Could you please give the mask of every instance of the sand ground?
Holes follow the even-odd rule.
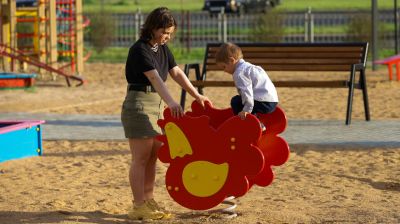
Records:
[[[180,206],[171,199],[165,190],[164,175],[167,168],[165,164],[159,163],[157,169],[156,191],[155,195],[157,200],[176,214],[173,220],[154,221],[150,223],[400,223],[400,148],[360,148],[349,146],[336,146],[324,147],[313,145],[293,145],[289,143],[292,152],[289,161],[281,167],[274,167],[276,178],[271,186],[265,188],[253,187],[244,197],[236,199],[238,218],[226,220],[222,215],[210,214],[206,212],[193,212]],[[141,223],[127,220],[126,212],[131,202],[131,195],[127,176],[130,160],[128,145],[126,141],[60,141],[43,141],[45,153],[42,157],[36,157],[0,163],[0,223]],[[53,82],[45,81],[49,76],[42,77],[34,90],[0,90],[0,112],[20,112],[74,114],[119,114],[121,103],[125,95],[124,64],[114,64],[94,63],[86,65],[84,77],[89,81],[86,86],[67,88],[63,78]],[[344,120],[346,108],[347,89],[279,88],[280,104],[289,119],[313,119]],[[383,69],[378,71],[367,71],[368,90],[370,102],[371,119],[400,121],[400,82],[387,80],[387,71]],[[216,107],[226,108],[235,90],[226,88],[211,88],[205,90],[205,94],[211,99]],[[354,98],[353,119],[362,120],[364,115],[361,92],[356,90]],[[271,79],[308,79],[312,76],[298,73],[270,73]],[[170,79],[167,83],[175,99],[179,100],[180,90]],[[333,78],[331,74],[319,74],[315,77],[323,79]],[[230,79],[226,74],[215,74],[215,79]]]

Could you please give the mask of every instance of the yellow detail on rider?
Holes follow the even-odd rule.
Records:
[[[165,131],[167,138],[169,147],[170,157],[173,159],[177,157],[183,157],[186,155],[192,155],[193,152],[190,144],[188,140],[183,132],[175,123],[169,122],[168,122],[165,127]]]
[[[228,163],[216,164],[206,161],[196,161],[186,165],[182,173],[183,184],[187,191],[193,195],[199,197],[208,197],[213,195],[217,193],[224,185],[226,181],[229,171],[229,167]],[[197,178],[192,178],[195,176]]]

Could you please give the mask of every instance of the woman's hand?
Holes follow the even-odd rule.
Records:
[[[212,107],[212,104],[210,100],[205,96],[201,95],[199,95],[196,97],[196,101],[204,108],[205,106],[205,102],[208,101]]]
[[[249,115],[249,112],[241,111],[241,113],[240,111],[238,115],[243,121],[246,117],[248,113]]]
[[[211,101],[206,97],[202,95],[200,95],[193,85],[191,83],[187,76],[185,74],[179,66],[176,66],[169,71],[169,72],[172,78],[186,91],[194,98],[195,98],[198,103],[204,108],[205,104],[205,101],[207,101],[212,105]]]
[[[170,109],[172,117],[177,118],[179,118],[183,116],[184,114],[182,107],[177,103],[174,101],[170,102],[172,103],[167,103],[169,109]]]

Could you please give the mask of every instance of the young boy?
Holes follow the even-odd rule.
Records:
[[[239,95],[234,96],[231,100],[231,107],[235,115],[239,115],[241,119],[245,119],[246,115],[250,113],[254,115],[257,113],[270,113],[274,111],[278,103],[278,98],[276,89],[266,72],[259,66],[254,65],[245,61],[241,50],[238,46],[232,43],[223,43],[216,54],[216,63],[227,73],[232,74],[235,85],[238,90]],[[265,127],[260,121],[260,125],[263,131],[265,131]]]

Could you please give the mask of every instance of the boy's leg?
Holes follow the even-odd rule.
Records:
[[[254,105],[253,109],[252,114],[261,113],[263,114],[272,113],[275,109],[278,103],[276,102],[266,102],[254,101]]]
[[[242,103],[241,97],[239,95],[235,95],[237,96],[232,97],[231,102],[231,107],[233,111],[234,115],[240,114],[238,113],[241,112],[244,106]]]
[[[254,105],[253,109],[252,114],[257,116],[258,117],[256,114],[258,113],[265,114],[272,113],[275,109],[277,105],[277,102],[264,102],[254,101]],[[260,121],[260,126],[262,130],[262,132],[266,131],[266,127],[265,124]]]

